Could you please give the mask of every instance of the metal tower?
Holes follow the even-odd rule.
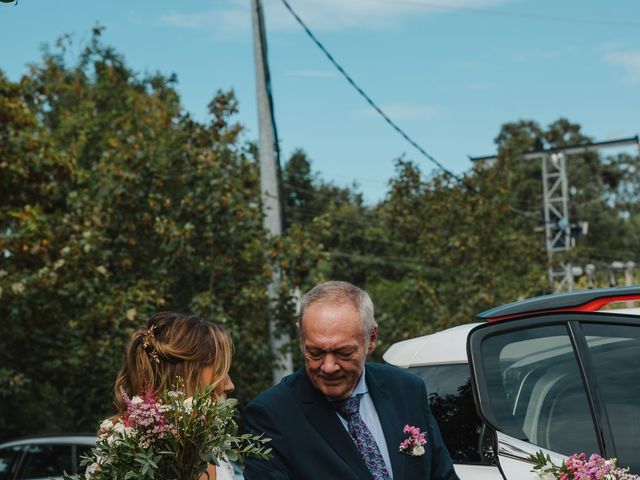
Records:
[[[569,193],[567,169],[567,157],[574,154],[585,153],[606,148],[634,145],[640,147],[639,136],[614,140],[576,145],[557,148],[546,149],[524,153],[521,157],[526,160],[541,160],[542,172],[545,243],[548,257],[548,279],[554,292],[573,291],[573,270],[568,254],[575,245],[575,240],[572,236],[571,222],[569,216]],[[497,155],[492,156],[470,157],[470,161],[496,161]]]

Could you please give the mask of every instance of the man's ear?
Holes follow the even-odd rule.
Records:
[[[369,336],[367,354],[371,354],[374,350],[377,344],[378,334],[378,329],[377,325],[372,328],[372,329]]]

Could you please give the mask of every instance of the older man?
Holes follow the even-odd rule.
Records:
[[[311,479],[328,480],[372,479],[377,480],[457,480],[450,457],[429,407],[425,386],[419,378],[393,367],[365,362],[377,343],[377,329],[372,301],[367,293],[349,283],[333,281],[317,285],[302,298],[298,327],[305,366],[256,398],[245,408],[245,421],[252,431],[264,434],[272,439],[273,455],[270,460],[248,459],[244,475],[247,480]]]

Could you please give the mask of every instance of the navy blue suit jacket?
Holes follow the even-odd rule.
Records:
[[[248,428],[255,433],[261,433],[272,439],[273,456],[267,461],[248,457],[244,474],[246,480],[359,480],[372,478],[347,431],[340,422],[332,405],[310,382],[303,367],[275,386],[262,393],[245,408],[244,415]],[[421,379],[398,368],[380,364],[366,364],[367,386],[378,414],[389,451],[394,480],[459,480],[454,471],[450,456],[444,444],[437,424],[429,407],[426,389]],[[406,424],[418,427],[428,435],[425,455],[414,457],[399,452],[399,446],[404,438],[403,429]]]

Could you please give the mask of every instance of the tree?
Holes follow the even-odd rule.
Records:
[[[640,182],[637,173],[640,161],[638,157],[627,154],[608,157],[603,153],[590,152],[570,155],[567,159],[569,187],[569,216],[572,223],[587,222],[589,226],[587,235],[576,238],[576,246],[568,259],[578,265],[595,264],[600,274],[597,278],[599,286],[608,286],[607,266],[614,260],[633,260],[639,248],[637,222]],[[583,134],[580,125],[561,118],[544,129],[534,122],[526,121],[504,124],[496,140],[499,150],[499,157],[496,165],[488,168],[502,170],[508,178],[508,194],[514,207],[524,211],[530,217],[538,217],[539,227],[543,226],[542,195],[540,162],[523,160],[520,153],[535,149],[559,147],[591,142],[592,138]],[[577,287],[586,288],[586,281],[584,277]]]
[[[237,138],[242,128],[231,120],[238,107],[232,92],[219,92],[210,104],[211,122],[203,125],[182,112],[174,78],[156,74],[141,78],[128,69],[122,57],[99,42],[100,28],[73,66],[65,62],[66,39],[16,84],[0,76],[0,157],[2,161],[0,209],[1,252],[0,283],[2,330],[0,337],[1,411],[13,413],[11,419],[4,417],[0,429],[5,436],[42,431],[94,431],[97,419],[110,414],[109,397],[123,349],[132,331],[157,310],[191,311],[224,325],[235,340],[237,349],[232,373],[241,399],[248,399],[270,384],[267,320],[271,313],[279,314],[283,328],[293,328],[290,292],[314,263],[315,243],[301,231],[273,242],[263,230],[256,161]],[[281,304],[270,313],[265,291],[274,261],[285,265]],[[293,243],[305,248],[286,248]]]

